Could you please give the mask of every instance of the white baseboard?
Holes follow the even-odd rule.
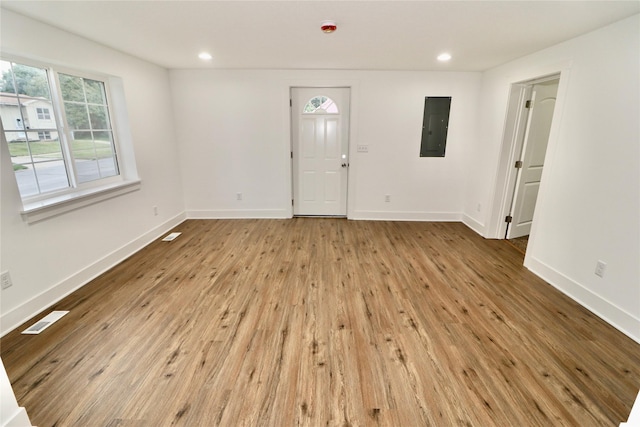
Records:
[[[282,219],[291,217],[291,212],[281,209],[249,209],[245,210],[188,210],[185,216],[189,219],[260,219],[265,218]]]
[[[462,222],[462,213],[444,212],[414,212],[392,211],[354,211],[352,215],[348,219],[359,220],[399,221],[417,221],[440,222]]]
[[[14,413],[8,416],[6,420],[3,419],[2,427],[28,427],[32,426],[30,420],[24,407],[19,407]]]
[[[629,416],[627,421],[620,424],[619,427],[640,427],[640,390],[633,405]]]
[[[32,426],[26,411],[24,407],[19,407],[8,376],[2,360],[0,360],[0,427],[28,427]]]
[[[526,256],[524,266],[540,277],[548,283],[601,318],[606,322],[626,335],[640,344],[640,320],[609,301],[594,293],[579,283],[574,281],[535,258]]]
[[[185,213],[181,213],[149,231],[76,273],[37,295],[10,311],[0,316],[0,336],[4,335],[81,287],[141,249],[186,219]]]
[[[462,218],[462,222],[468,227],[470,228],[478,234],[486,238],[485,233],[484,235],[485,230],[485,226],[479,222],[465,214],[463,214]]]

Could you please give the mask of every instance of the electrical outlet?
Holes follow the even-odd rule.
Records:
[[[368,145],[364,145],[358,144],[357,147],[357,152],[362,153],[368,153]]]
[[[596,275],[602,278],[604,276],[606,268],[606,263],[602,261],[598,260],[596,266],[595,271],[595,275]]]
[[[482,206],[479,202],[476,207],[476,211],[479,212],[481,212]]]
[[[157,216],[158,214],[158,208],[157,206],[153,206],[153,212],[154,216]]]
[[[242,201],[242,193],[236,193],[236,200],[238,201]]]
[[[1,289],[4,290],[12,286],[12,283],[10,275],[8,271],[4,272],[2,272],[0,276]]]
[[[390,202],[391,196],[387,194],[386,196],[385,194],[385,202],[388,202],[386,203]]]

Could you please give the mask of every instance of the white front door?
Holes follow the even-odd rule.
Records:
[[[531,104],[527,127],[525,133],[521,159],[522,164],[517,177],[511,213],[512,221],[507,230],[507,238],[514,238],[524,236],[530,233],[544,162],[556,100],[559,80],[555,79],[547,82],[538,83],[533,86]]]
[[[293,193],[293,215],[347,216],[347,186],[349,161],[348,156],[349,110],[350,92],[349,88],[291,88],[291,101]]]

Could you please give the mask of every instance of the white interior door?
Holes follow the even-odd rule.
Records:
[[[349,162],[348,155],[349,113],[350,92],[348,88],[291,88],[291,105],[293,180],[293,215],[347,216],[347,186]]]
[[[507,238],[514,238],[524,236],[530,233],[546,152],[556,100],[559,79],[548,81],[533,85],[531,104],[521,157],[522,164],[517,177],[511,213],[512,221],[507,230]]]

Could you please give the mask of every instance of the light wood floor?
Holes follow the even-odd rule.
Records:
[[[184,233],[173,242],[156,242],[51,308],[72,312],[39,336],[23,336],[14,331],[2,339],[2,356],[19,402],[38,426],[325,426],[616,426],[626,420],[640,385],[640,346],[521,267],[522,255],[505,241],[484,240],[460,223],[374,222],[299,218],[291,220],[190,220],[175,229]]]

